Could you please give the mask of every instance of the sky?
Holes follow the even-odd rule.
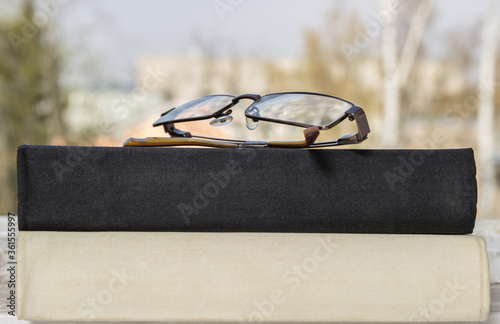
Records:
[[[366,21],[372,20],[380,9],[379,1],[371,0],[220,0],[99,0],[38,0],[43,11],[43,3],[52,3],[57,1],[61,3],[52,15],[60,36],[70,45],[71,51],[81,53],[100,62],[100,72],[108,74],[118,80],[129,82],[133,81],[134,62],[140,55],[163,54],[184,54],[195,51],[194,43],[220,54],[265,57],[296,57],[302,53],[304,31],[308,29],[321,30],[324,26],[327,13],[336,6],[346,13],[355,11]],[[439,47],[439,36],[448,30],[456,28],[467,28],[479,20],[488,11],[493,0],[459,1],[455,0],[435,0],[435,17],[425,35]],[[16,0],[0,0],[0,11],[4,10]]]

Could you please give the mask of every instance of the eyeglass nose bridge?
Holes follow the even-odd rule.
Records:
[[[231,108],[237,104],[242,99],[249,99],[254,101],[255,102],[261,99],[261,96],[257,94],[243,94],[238,96],[237,96],[232,99],[230,104],[223,109],[223,111],[218,114],[213,116],[214,117],[219,118],[217,117],[222,117],[230,115],[232,113],[232,109],[229,108]]]
[[[243,94],[238,96],[237,96],[232,99],[232,101],[235,105],[237,103],[242,99],[251,99],[249,100],[257,101],[261,99],[261,96],[257,94]]]

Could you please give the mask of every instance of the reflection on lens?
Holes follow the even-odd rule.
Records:
[[[345,111],[352,107],[352,104],[344,100],[332,97],[314,94],[288,93],[283,94],[273,94],[264,96],[257,102],[251,105],[245,112],[247,116],[260,116],[264,118],[268,118],[311,125],[324,126],[336,120],[344,115]]]
[[[156,126],[172,121],[190,118],[197,118],[202,117],[209,116],[228,105],[232,103],[233,96],[223,95],[216,95],[212,96],[208,96],[198,99],[189,102],[175,108],[168,112],[155,122],[153,125]]]

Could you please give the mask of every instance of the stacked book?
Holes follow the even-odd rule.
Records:
[[[18,149],[19,227],[17,300],[18,318],[28,320],[168,321],[295,322],[400,322],[477,321],[486,320],[489,310],[489,278],[487,253],[483,239],[471,235],[475,222],[477,195],[474,155],[471,149],[445,150],[325,150],[253,149],[123,148],[22,146]]]

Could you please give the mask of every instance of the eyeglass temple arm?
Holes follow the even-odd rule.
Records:
[[[237,148],[238,144],[236,143],[213,141],[201,139],[186,138],[178,137],[172,137],[168,138],[162,137],[148,137],[146,138],[129,138],[123,143],[123,147],[151,147],[174,146],[201,146],[210,147],[233,148]]]
[[[267,147],[284,148],[293,148],[291,147],[301,148],[299,147],[305,148],[310,147],[315,141],[319,135],[320,130],[318,126],[314,126],[308,128],[304,130],[304,141],[275,141],[267,142]]]
[[[245,141],[237,142],[213,140],[177,137],[164,138],[160,137],[136,138],[130,138],[125,141],[123,145],[125,147],[142,147],[165,146],[201,146],[227,148],[235,148],[249,146],[283,148],[305,148],[311,146],[319,135],[319,127],[311,127],[304,130],[304,140],[300,141],[272,141],[268,142],[262,141]]]

